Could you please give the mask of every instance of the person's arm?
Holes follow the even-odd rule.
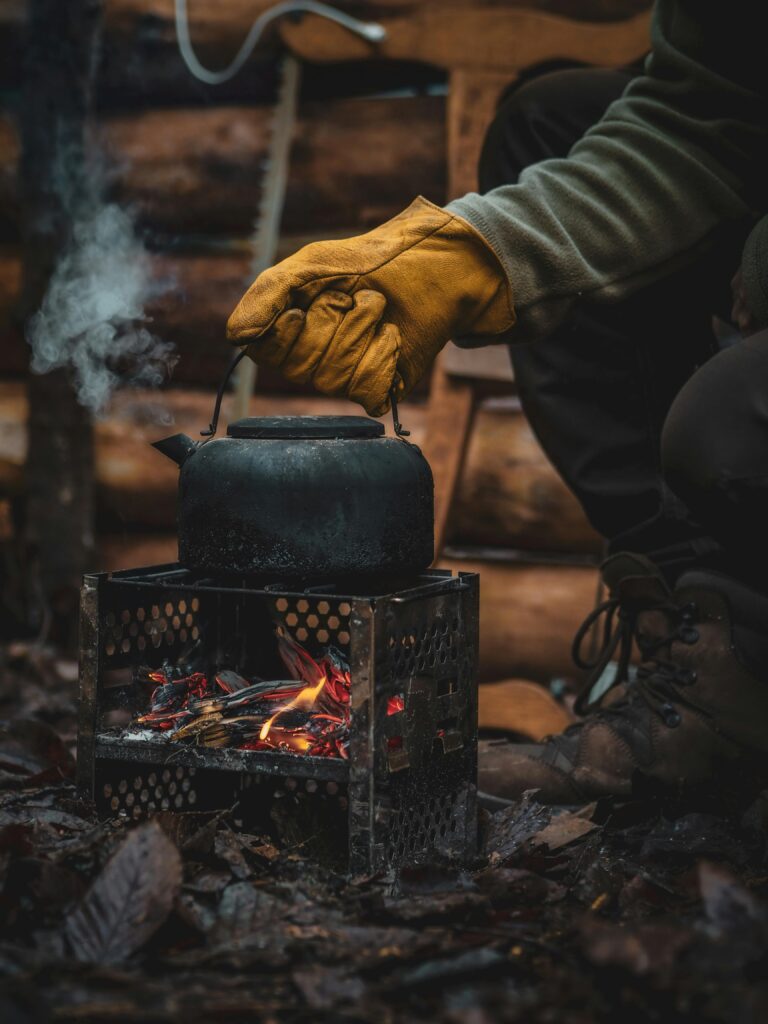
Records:
[[[470,194],[447,206],[474,226],[497,254],[510,281],[518,321],[506,340],[529,341],[547,336],[579,301],[616,301],[646,283],[695,258],[712,243],[717,229],[764,206],[768,177],[767,144],[766,40],[762,5],[744,0],[729,3],[698,0],[658,0],[653,20],[652,51],[644,71],[564,159],[546,160],[523,171],[517,184],[500,187],[483,196]]]
[[[653,40],[654,52],[646,71],[564,160],[545,161],[525,171],[517,185],[459,199],[443,211],[420,198],[398,216],[361,237],[312,244],[257,277],[230,317],[227,334],[234,344],[247,345],[250,357],[326,394],[351,398],[376,416],[387,410],[392,386],[405,397],[449,339],[470,338],[483,344],[545,337],[578,301],[618,298],[685,261],[709,243],[716,229],[744,216],[764,198],[766,176],[765,45],[760,4],[742,1],[658,0]]]

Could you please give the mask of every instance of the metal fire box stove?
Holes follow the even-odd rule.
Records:
[[[461,860],[473,854],[476,838],[478,576],[431,569],[396,584],[303,586],[247,577],[223,581],[173,565],[85,576],[82,594],[79,780],[104,815],[122,815],[138,820],[159,810],[210,810],[238,806],[238,813],[264,830],[277,820],[294,819],[298,841],[318,836],[340,843],[346,869],[357,874],[441,855]],[[138,666],[157,667],[199,638],[216,663],[225,663],[245,675],[278,678],[277,637],[282,633],[313,650],[332,643],[348,658],[351,680],[349,758],[345,759],[278,752],[205,747],[159,740],[129,739],[118,723],[138,711],[143,697],[135,676]]]

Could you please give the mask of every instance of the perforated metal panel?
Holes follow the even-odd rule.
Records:
[[[153,649],[167,652],[178,646],[197,639],[200,631],[198,623],[200,600],[196,597],[185,598],[175,597],[136,605],[127,599],[123,603],[125,607],[117,607],[104,612],[101,632],[102,652],[106,659],[119,659],[121,655],[143,654]]]
[[[93,797],[99,814],[104,817],[126,818],[138,822],[160,812],[173,811],[177,812],[208,811],[235,806],[238,795],[238,777],[234,774],[208,770],[186,765],[168,764],[147,764],[139,761],[97,758],[95,768]]]
[[[194,767],[177,766],[149,768],[133,764],[124,765],[114,764],[111,771],[104,770],[100,773],[98,799],[99,806],[117,816],[122,815],[138,820],[155,812],[169,810],[184,811],[197,809],[198,794],[195,777],[198,770]]]
[[[450,850],[461,837],[460,832],[464,826],[464,795],[460,789],[429,797],[413,806],[395,808],[391,813],[388,826],[387,857],[388,862],[400,863],[434,850]]]
[[[349,621],[351,606],[348,600],[332,600],[310,596],[294,597],[283,596],[273,599],[274,618],[279,622],[284,632],[302,644],[333,645],[344,648],[350,643]]]
[[[477,645],[477,577],[432,571],[395,593],[352,595],[345,593],[285,592],[272,585],[255,586],[248,580],[219,583],[171,566],[87,577],[83,588],[79,778],[81,785],[93,795],[102,813],[139,819],[157,812],[247,807],[267,832],[277,821],[298,842],[311,841],[321,848],[346,844],[349,870],[359,873],[440,856],[461,859],[473,854],[476,835],[475,788],[477,736],[476,675]],[[287,634],[315,653],[330,645],[340,648],[349,660],[352,684],[349,761],[278,752],[212,748],[125,738],[113,721],[134,714],[147,691],[135,682],[137,666],[156,667],[197,645],[214,666],[224,664],[248,677],[281,678],[276,637]],[[315,842],[324,831],[333,842]]]
[[[376,671],[374,734],[379,738],[375,748],[373,792],[374,818],[372,846],[380,863],[398,864],[427,859],[434,854],[461,859],[474,848],[476,823],[475,794],[477,735],[477,579],[473,576],[459,586],[423,596],[418,600],[392,600],[374,620],[382,656]]]
[[[459,656],[460,626],[459,619],[454,616],[451,620],[438,616],[428,622],[424,620],[412,623],[404,630],[391,634],[388,641],[391,658],[392,670],[395,676],[404,677],[417,673],[422,673],[444,667],[456,662]]]

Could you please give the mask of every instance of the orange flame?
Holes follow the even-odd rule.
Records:
[[[259,737],[262,741],[266,739],[274,722],[284,713],[294,708],[310,709],[327,683],[327,676],[323,674],[316,686],[308,686],[304,688],[291,700],[280,708],[265,722],[260,731]]]
[[[262,690],[257,696],[260,718],[265,702],[271,702],[276,711],[262,724],[247,717],[227,715],[222,706],[224,700],[232,702],[237,693],[222,696],[220,691],[227,688],[219,680],[219,675],[198,673],[175,680],[164,669],[147,672],[147,680],[158,684],[151,694],[149,712],[137,715],[135,722],[160,730],[177,729],[180,739],[195,737],[197,742],[215,745],[205,729],[208,723],[218,726],[212,732],[219,741],[229,724],[250,720],[254,732],[245,729],[244,735],[233,736],[239,749],[289,751],[317,756],[348,758],[348,731],[350,716],[350,675],[348,666],[329,648],[316,660],[300,644],[288,637],[279,637],[278,650],[291,678],[296,681],[296,687],[281,681],[279,688]],[[299,725],[284,724],[279,719],[293,708],[308,711],[308,720]],[[396,697],[391,699],[390,715],[402,709]],[[195,721],[200,722],[200,728],[192,727]],[[231,707],[241,706],[236,699]]]

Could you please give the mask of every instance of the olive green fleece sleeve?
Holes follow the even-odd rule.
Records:
[[[549,335],[577,302],[618,301],[641,286],[690,261],[715,242],[717,229],[765,209],[768,184],[767,39],[763,25],[763,5],[749,0],[658,0],[653,18],[652,49],[644,71],[563,159],[546,160],[523,171],[517,184],[498,188],[483,196],[471,193],[447,206],[470,222],[494,249],[509,278],[519,322],[506,340],[532,341]]]

